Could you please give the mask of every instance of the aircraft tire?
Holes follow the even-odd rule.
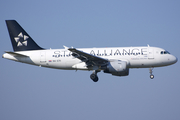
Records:
[[[98,80],[98,76],[95,74],[91,74],[90,77],[94,82],[97,82]]]
[[[154,75],[150,75],[150,78],[153,79],[154,77]]]

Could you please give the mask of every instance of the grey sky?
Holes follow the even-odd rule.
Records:
[[[149,69],[131,69],[128,77],[116,77],[102,72],[98,74],[100,79],[98,83],[94,83],[89,77],[92,72],[84,71],[70,71],[50,69],[19,63],[1,58],[0,61],[0,120],[54,120],[58,119],[69,120],[101,120],[110,120],[108,119],[119,120],[121,119],[126,120],[176,120],[180,119],[180,86],[180,81],[179,73],[180,67],[179,62],[171,66],[159,68],[155,68],[153,73],[155,76],[154,80],[149,80]],[[46,48],[63,48],[63,45],[80,48],[91,47],[116,47],[139,46],[144,46],[148,45],[164,48],[174,55],[179,58],[180,45],[180,12],[180,1],[176,0],[153,0],[149,1],[143,0],[113,0],[109,1],[105,0],[93,0],[89,1],[79,0],[74,1],[70,0],[57,0],[45,1],[41,0],[37,1],[33,0],[29,1],[19,0],[8,0],[0,2],[0,38],[1,42],[0,51],[1,55],[6,51],[12,51],[12,47],[5,22],[6,19],[15,19],[40,46]]]

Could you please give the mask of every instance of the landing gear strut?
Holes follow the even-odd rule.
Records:
[[[100,72],[96,70],[90,75],[90,78],[95,82],[97,82],[99,78],[98,79],[97,72]]]
[[[150,78],[153,79],[154,77],[155,76],[151,73],[153,72],[153,68],[149,68]]]

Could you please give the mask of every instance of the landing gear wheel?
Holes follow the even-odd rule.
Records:
[[[152,75],[153,71],[153,68],[149,68],[150,78],[153,79],[154,77],[153,73]]]
[[[93,73],[93,74],[90,75],[90,78],[95,82],[99,81],[98,80],[98,76],[97,75]]]
[[[153,79],[154,77],[154,75],[150,75],[150,78]]]

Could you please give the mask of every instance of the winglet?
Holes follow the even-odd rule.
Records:
[[[70,48],[68,47],[63,45],[63,47],[67,50]]]

